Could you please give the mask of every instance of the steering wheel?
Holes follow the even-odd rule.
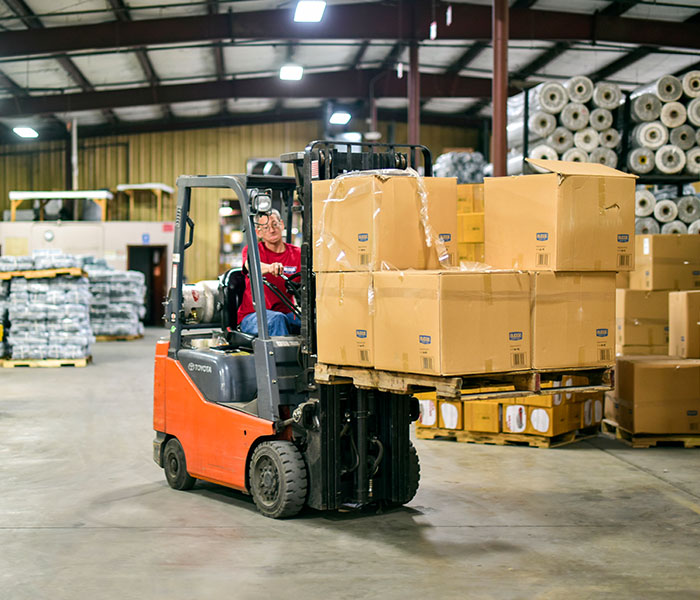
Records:
[[[301,281],[300,283],[301,272],[297,272],[289,276],[282,274],[281,276],[285,283],[285,287],[286,291],[292,295],[295,299],[298,305],[300,303],[301,297]],[[294,281],[298,279],[300,281]]]
[[[292,293],[298,305],[293,305],[280,289],[274,284],[270,282],[265,278],[263,277],[263,282],[264,286],[271,290],[300,320],[301,318],[301,312],[298,304],[300,301],[300,284],[291,281],[300,273],[298,273],[288,278],[284,275],[280,275],[285,282],[285,287],[292,285],[296,291],[288,291]]]

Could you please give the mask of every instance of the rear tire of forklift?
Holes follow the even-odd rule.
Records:
[[[408,498],[403,502],[391,502],[386,505],[390,508],[397,508],[405,505],[412,501],[418,491],[420,480],[420,464],[417,450],[411,441],[409,441],[408,458]]]
[[[163,462],[166,479],[171,488],[178,490],[191,490],[197,480],[190,476],[187,470],[185,455],[184,451],[179,441],[175,438],[171,438],[166,444],[163,455]]]
[[[250,462],[249,473],[250,491],[254,501],[260,513],[267,517],[274,518],[284,518],[296,515],[305,504],[307,493],[307,484],[308,480],[306,466],[302,455],[293,443],[286,441],[270,441],[261,443],[254,451]]]

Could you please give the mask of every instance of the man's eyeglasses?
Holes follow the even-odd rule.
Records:
[[[271,229],[277,229],[281,228],[281,224],[282,225],[280,221],[275,220],[273,221],[269,221],[269,222],[265,224],[261,224],[259,223],[256,225],[259,230],[263,231],[267,231]]]

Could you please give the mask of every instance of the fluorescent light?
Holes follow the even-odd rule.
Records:
[[[13,127],[13,132],[20,137],[25,138],[37,138],[39,134],[37,131],[30,127]]]
[[[329,120],[330,123],[336,125],[346,125],[351,119],[350,113],[343,111],[335,111],[331,116]]]
[[[279,75],[280,79],[285,80],[301,80],[303,75],[303,67],[296,65],[288,64],[281,67]]]
[[[297,5],[294,17],[294,21],[299,22],[321,22],[326,5],[326,1],[316,0],[300,0]]]

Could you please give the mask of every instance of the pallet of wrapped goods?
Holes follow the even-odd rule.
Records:
[[[145,314],[145,297],[146,291],[144,274],[137,271],[123,271],[100,267],[94,267],[86,266],[90,283],[90,291],[92,295],[90,314],[93,335],[97,337],[137,339],[143,335],[143,325],[141,321]]]

